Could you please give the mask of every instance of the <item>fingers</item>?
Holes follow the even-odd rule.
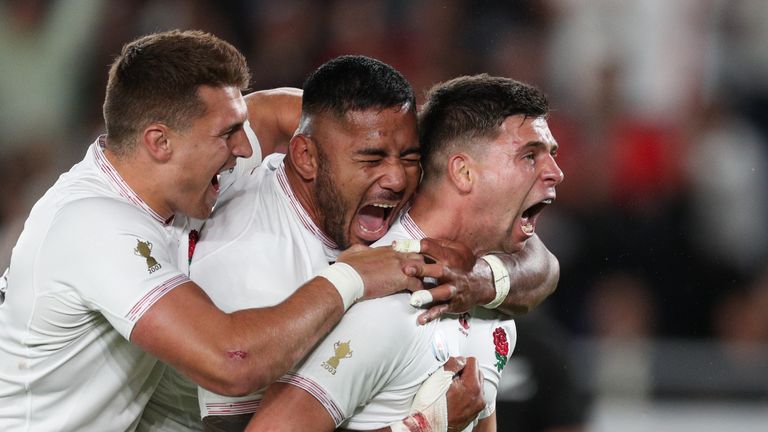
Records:
[[[463,381],[463,382],[467,388],[472,390],[481,388],[482,374],[478,366],[477,361],[475,357],[467,357],[464,368],[459,372],[459,380]]]
[[[454,285],[450,284],[442,284],[429,290],[433,300],[433,303],[442,303],[450,301],[457,294],[457,289]]]
[[[421,262],[411,261],[409,265],[404,268],[404,271],[407,275],[417,277],[430,277],[436,279],[444,278],[448,274],[448,270],[444,265],[437,263],[425,263],[422,258]]]
[[[418,323],[423,325],[432,321],[438,318],[449,311],[450,305],[448,304],[440,304],[431,307],[426,311],[419,315],[417,319]]]
[[[459,373],[466,365],[466,358],[461,356],[455,357],[450,357],[443,366],[444,370],[453,372],[455,374]]]

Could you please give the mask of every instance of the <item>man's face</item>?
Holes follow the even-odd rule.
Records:
[[[201,219],[208,217],[219,193],[219,173],[233,167],[237,157],[249,157],[253,152],[242,126],[247,116],[247,108],[239,89],[235,87],[216,87],[202,86],[197,92],[207,108],[204,115],[196,119],[188,129],[181,131],[170,131],[168,139],[173,153],[167,168],[172,171],[173,184],[163,185],[167,189],[169,205],[174,212],[179,212]]]
[[[555,188],[563,179],[563,174],[554,159],[558,146],[549,130],[545,117],[527,118],[521,115],[509,116],[502,124],[499,136],[491,142],[485,155],[481,160],[479,191],[482,195],[478,203],[480,228],[484,235],[478,235],[479,248],[488,247],[483,253],[493,251],[512,253],[521,249],[524,242],[534,234],[537,219],[544,207],[555,199]]]
[[[317,116],[314,120],[312,138],[318,146],[318,169],[315,181],[315,198],[321,228],[343,249],[353,244],[369,244],[381,238],[387,231],[392,221],[416,189],[420,176],[420,161],[415,112],[400,107],[349,112],[340,120],[326,114]]]

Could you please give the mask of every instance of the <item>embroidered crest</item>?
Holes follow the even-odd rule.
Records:
[[[153,247],[152,243],[148,241],[142,241],[137,238],[137,245],[134,251],[135,255],[145,258],[148,269],[148,271],[150,274],[160,269],[161,265],[157,261],[156,259],[151,256],[152,247]]]
[[[327,370],[333,375],[335,375],[341,359],[350,358],[354,352],[350,348],[350,341],[344,342],[337,341],[334,345],[335,354],[321,364]]]
[[[494,330],[493,337],[495,349],[495,354],[497,361],[495,365],[497,369],[500,373],[505,366],[507,362],[507,356],[509,353],[509,345],[506,333],[502,327],[498,327]]]

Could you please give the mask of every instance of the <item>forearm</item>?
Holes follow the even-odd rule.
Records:
[[[244,96],[248,107],[248,118],[252,128],[258,137],[263,157],[272,153],[280,146],[287,144],[298,126],[301,113],[301,105],[302,89],[285,87],[254,92]]]
[[[559,263],[557,259],[536,235],[527,241],[523,250],[515,254],[500,254],[496,255],[504,264],[508,272],[510,280],[510,289],[508,294],[497,310],[503,313],[511,315],[522,315],[531,311],[555,291],[559,278]]]
[[[222,313],[199,288],[191,282],[175,289],[159,300],[137,323],[131,335],[132,341],[161,360],[175,367],[201,386],[220,394],[236,396],[246,394],[268,385],[302,358],[319,339],[329,331],[342,315],[344,310],[340,296],[334,287],[324,278],[315,278],[304,285],[282,303],[273,307],[243,310],[230,314]]]

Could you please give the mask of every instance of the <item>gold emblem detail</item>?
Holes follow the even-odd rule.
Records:
[[[335,354],[328,359],[321,365],[333,375],[335,375],[341,359],[350,358],[354,352],[350,348],[350,341],[343,342],[337,341],[334,345]]]
[[[142,241],[137,238],[137,245],[134,251],[135,255],[145,258],[148,269],[148,271],[150,274],[160,269],[161,265],[157,261],[156,259],[151,256],[152,247],[153,247],[152,243],[148,241]]]

